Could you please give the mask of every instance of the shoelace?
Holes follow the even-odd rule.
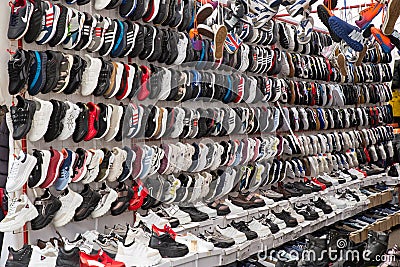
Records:
[[[13,162],[12,167],[10,171],[9,177],[12,178],[16,177],[20,168],[21,162],[18,160],[17,160]]]

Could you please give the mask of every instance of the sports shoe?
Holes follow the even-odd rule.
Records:
[[[136,241],[131,244],[124,244],[121,242],[118,243],[118,251],[116,255],[115,260],[125,263],[126,266],[150,266],[157,265],[162,259],[162,258],[158,250],[153,248],[148,247],[148,244],[143,244]]]
[[[391,43],[391,41],[389,37],[383,34],[381,30],[377,28],[372,26],[370,29],[371,33],[380,45],[382,49],[385,53],[389,53],[393,50],[395,46]]]
[[[103,45],[104,43],[105,38],[105,34],[110,26],[110,22],[109,18],[105,18],[100,15],[96,14],[94,16],[95,20],[96,18],[97,23],[95,27],[94,34],[92,38],[91,44],[88,46],[87,50],[90,52],[98,52]]]
[[[28,180],[30,174],[34,168],[37,162],[37,158],[31,155],[26,154],[21,150],[19,155],[12,163],[10,171],[7,180],[6,189],[9,193],[18,191],[23,187]]]
[[[66,111],[65,117],[62,119],[63,127],[61,134],[59,135],[57,139],[61,141],[65,140],[71,137],[73,134],[75,130],[76,126],[76,121],[80,113],[80,109],[79,106],[68,101],[64,102],[67,104],[68,108]]]
[[[76,10],[72,10],[73,12],[72,17],[68,26],[69,28],[69,32],[66,38],[63,43],[63,47],[66,49],[73,49],[80,43],[83,33],[83,28],[85,20],[85,16],[83,12],[80,12]]]
[[[159,229],[153,225],[152,230],[152,234],[149,245],[150,247],[158,250],[163,258],[169,258],[182,257],[189,253],[188,247],[184,244],[179,243],[174,240],[176,235],[169,227],[165,228]]]
[[[51,114],[53,110],[53,105],[48,101],[44,101],[37,98],[32,98],[35,103],[36,110],[34,115],[33,117],[31,129],[28,134],[28,137],[30,141],[35,142],[41,139],[44,135],[47,130],[50,119],[49,113],[50,114]]]
[[[40,92],[42,91],[45,86],[46,82],[46,72],[47,54],[44,52],[32,51],[33,63],[31,66],[29,74],[28,87],[28,93],[31,95],[36,95]]]
[[[45,180],[47,175],[47,171],[49,166],[51,154],[50,151],[46,150],[37,150],[35,148],[32,155],[37,159],[37,161],[36,165],[32,171],[28,180],[28,185],[30,188],[34,188],[40,186]]]
[[[109,172],[109,174],[107,178],[108,181],[112,182],[116,181],[123,171],[123,164],[125,161],[127,157],[127,151],[121,149],[117,147],[114,147],[112,151],[112,152],[114,155],[114,159],[113,163],[110,167]]]
[[[54,5],[49,1],[46,0],[42,2],[44,7],[44,19],[42,20],[41,31],[36,41],[39,45],[42,45],[48,43],[54,36],[56,32],[57,28],[58,21],[60,14],[60,8],[56,5]]]
[[[26,86],[29,77],[29,73],[30,67],[32,63],[33,58],[30,52],[23,50],[18,49],[9,61],[8,64],[9,83],[8,87],[8,91],[11,95],[15,95],[23,91]]]
[[[258,237],[258,234],[254,231],[250,230],[247,224],[243,221],[237,222],[233,221],[229,224],[233,227],[239,231],[245,234],[247,239],[248,240],[252,240]]]
[[[75,162],[76,156],[75,152],[72,151],[68,149],[63,149],[62,151],[63,157],[64,159],[62,164],[60,167],[60,175],[57,179],[54,184],[56,190],[61,191],[65,190],[68,185],[71,181],[73,176],[73,166]]]
[[[269,236],[271,235],[271,231],[269,227],[264,225],[255,219],[254,218],[249,222],[247,222],[247,225],[250,230],[257,233],[260,238],[264,237]]]
[[[381,27],[382,31],[385,35],[389,35],[393,34],[395,25],[397,20],[400,15],[400,1],[394,0],[396,1],[390,1],[387,7],[387,9],[384,16],[384,21]]]
[[[130,202],[130,201],[134,195],[134,192],[131,187],[128,186],[124,183],[119,183],[118,187],[116,189],[118,196],[117,200],[112,203],[111,209],[111,213],[114,217],[115,216],[119,215],[126,211],[129,206]]]
[[[84,21],[83,25],[82,34],[79,42],[74,48],[74,50],[78,51],[82,50],[86,50],[91,43],[93,38],[94,29],[96,26],[97,22],[96,17],[91,16],[88,12],[84,12]]]
[[[54,92],[59,93],[63,92],[65,90],[69,83],[70,77],[70,72],[73,65],[74,59],[75,58],[71,55],[61,54],[61,59],[59,63],[59,74],[57,83],[54,89],[53,90]]]
[[[76,155],[76,159],[73,168],[72,182],[78,182],[82,180],[86,175],[87,171],[87,166],[90,162],[91,161],[92,153],[84,149],[80,148],[78,148],[75,153]]]
[[[102,216],[106,214],[110,209],[112,204],[118,197],[118,193],[114,190],[106,185],[106,183],[103,183],[101,188],[96,191],[101,195],[101,198],[93,212],[91,214],[92,218],[97,218]]]
[[[5,264],[6,267],[11,267],[28,266],[32,253],[32,248],[30,245],[26,244],[19,250],[15,250],[10,246],[8,249],[9,253],[8,254],[7,262]]]
[[[192,221],[190,215],[187,213],[181,210],[178,206],[174,205],[170,205],[169,207],[163,209],[170,217],[174,217],[178,219],[181,225],[190,223]]]
[[[40,184],[40,188],[47,188],[53,185],[55,181],[59,176],[60,168],[64,160],[64,158],[62,154],[58,151],[51,148],[50,151],[50,162],[48,166],[46,178],[42,184]]]
[[[39,35],[41,30],[42,20],[44,14],[44,10],[43,5],[41,0],[37,0],[39,1],[35,1],[32,3],[33,7],[33,12],[31,17],[29,21],[29,26],[27,31],[24,37],[25,42],[30,43],[34,42],[37,38]]]
[[[69,32],[69,25],[73,15],[73,13],[72,9],[68,8],[65,6],[61,4],[57,4],[60,10],[60,13],[56,29],[55,34],[51,40],[47,43],[52,47],[54,47],[63,43],[65,39],[66,39]]]
[[[96,88],[97,86],[97,78],[100,74],[102,63],[101,59],[97,58],[94,58],[87,54],[85,56],[85,60],[87,63],[87,65],[82,77],[82,82],[81,93],[84,97],[85,96],[91,95]],[[93,79],[93,77],[96,77],[96,79]]]
[[[75,214],[76,209],[81,206],[81,205],[83,201],[83,197],[77,193],[72,191],[71,189],[67,188],[62,193],[59,197],[59,201],[60,200],[62,204],[60,209],[56,214],[53,220],[53,223],[55,227],[61,227],[67,224],[71,221]]]
[[[98,53],[99,51],[100,56],[104,56],[109,55],[114,46],[115,42],[118,25],[118,20],[114,19],[114,20],[109,19],[109,26],[104,36],[104,42],[102,46],[99,50]]]
[[[30,201],[26,194],[22,194],[20,197],[16,197],[9,200],[8,212],[4,219],[0,223],[0,232],[12,232],[16,230],[21,229],[27,222],[31,221],[36,218],[39,214],[35,207]]]
[[[76,221],[81,221],[85,219],[91,215],[91,214],[96,208],[98,204],[102,198],[100,194],[97,192],[91,189],[89,185],[85,184],[83,191],[79,194],[83,197],[83,201],[81,205],[77,208],[75,212],[74,219]]]
[[[46,266],[56,266],[56,263],[58,255],[58,248],[53,246],[50,242],[48,242],[45,248],[41,249],[37,246],[33,246],[33,248],[31,258],[28,267],[41,266],[39,265]]]
[[[70,266],[79,266],[80,262],[80,252],[79,248],[76,247],[70,250],[66,250],[62,245],[61,247],[59,247],[58,255],[55,267]]]
[[[67,108],[67,104],[61,101],[60,101],[52,99],[49,101],[52,103],[53,107],[53,111],[50,118],[49,125],[45,134],[44,137],[45,142],[49,142],[53,141],[61,134],[63,127],[62,120],[65,116]]]
[[[108,176],[110,171],[110,167],[113,165],[114,159],[114,155],[111,151],[106,148],[102,148],[101,150],[103,151],[104,155],[104,156],[101,163],[99,167],[99,172],[95,180],[97,182],[103,182]]]
[[[360,19],[355,21],[355,24],[361,29],[365,29],[380,12],[385,5],[386,4],[380,3],[374,3],[374,4],[360,11]]]
[[[223,248],[227,248],[232,246],[235,245],[235,240],[231,238],[229,238],[223,235],[216,231],[212,233],[213,232],[208,232],[207,229],[204,233],[199,235],[200,238],[209,242],[213,243],[214,247]]]
[[[164,228],[165,225],[170,226],[169,221],[166,219],[159,216],[151,210],[150,209],[147,215],[148,216],[139,215],[138,213],[137,220],[143,221],[142,222],[150,229],[151,229],[153,224],[155,226],[158,228]]]
[[[235,240],[235,244],[239,244],[243,243],[248,240],[247,239],[245,233],[239,231],[231,226],[228,226],[224,228],[217,226],[215,227],[215,231],[229,238],[231,238]]]
[[[84,252],[80,251],[80,266],[83,267],[105,266],[120,267],[125,267],[125,264],[122,262],[116,261],[111,258],[101,249],[94,255],[91,254],[89,255]]]
[[[110,104],[108,105],[112,108],[112,112],[111,114],[109,131],[107,133],[104,137],[105,142],[109,142],[115,138],[115,137],[118,133],[124,112],[123,107],[121,106]]]
[[[29,0],[25,0],[10,2],[11,12],[9,23],[8,34],[8,39],[12,40],[16,40],[20,39],[25,35],[29,28],[30,20],[34,10],[34,6]]]
[[[96,137],[99,127],[99,121],[100,109],[97,105],[92,102],[86,103],[89,110],[88,125],[88,130],[87,134],[84,139],[85,141],[89,141]]]
[[[341,38],[352,48],[356,51],[359,52],[363,50],[364,37],[358,28],[349,24],[346,22],[335,16],[331,16],[328,20],[330,26],[335,33]]]
[[[17,98],[17,105],[10,107],[10,111],[11,115],[13,130],[13,140],[19,140],[28,134],[29,130],[30,131],[33,119],[36,109],[36,105],[34,101],[25,99],[18,95]]]
[[[34,202],[34,207],[38,210],[39,214],[35,219],[31,221],[31,224],[32,230],[37,230],[41,229],[45,227],[51,222],[54,217],[55,213],[60,209],[62,204],[61,201],[51,194],[49,190],[46,190],[44,194],[41,196],[36,198]]]
[[[85,176],[82,181],[83,184],[88,184],[94,181],[97,177],[100,171],[100,166],[103,160],[104,156],[104,151],[100,149],[95,150],[93,149],[88,151],[93,154],[92,155],[90,162],[88,164],[87,168],[87,172]]]
[[[200,238],[190,233],[185,234],[187,235],[177,235],[175,239],[178,242],[186,245],[191,253],[198,253],[211,251],[215,248],[213,243]],[[191,245],[194,243],[198,244],[195,246]]]

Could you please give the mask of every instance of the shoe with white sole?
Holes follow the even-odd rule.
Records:
[[[229,238],[233,238],[235,240],[235,244],[240,244],[246,242],[247,240],[245,233],[241,232],[237,230],[231,226],[226,226],[228,227],[223,228],[219,226],[216,226],[215,231]]]
[[[109,142],[115,138],[115,137],[118,133],[120,126],[121,121],[124,111],[122,106],[112,105],[114,104],[109,104],[109,108],[110,106],[112,109],[112,111],[110,121],[110,125],[109,129],[107,133],[104,137],[105,142]]]
[[[113,182],[117,180],[120,175],[122,174],[124,167],[123,169],[123,164],[126,160],[127,156],[127,151],[121,149],[117,147],[114,147],[112,151],[112,152],[114,155],[114,160],[109,170],[109,173],[107,179],[108,181]]]
[[[53,220],[53,223],[55,227],[61,227],[69,223],[73,218],[75,214],[75,210],[81,205],[83,201],[83,197],[79,194],[75,192],[68,188],[60,195],[59,200],[61,201],[62,205],[60,209],[56,214]]]
[[[82,181],[83,184],[88,184],[94,181],[97,177],[99,173],[100,169],[100,164],[102,163],[104,156],[104,152],[100,149],[96,150],[90,150],[93,154],[90,162],[88,165],[86,174]]]
[[[175,239],[178,243],[180,243],[184,244],[189,248],[189,252],[195,253],[213,251],[214,247],[213,243],[209,242],[198,237],[190,233],[185,234],[187,235],[177,235]],[[197,245],[192,245],[195,244]]]
[[[119,241],[118,247],[118,251],[114,260],[125,263],[126,266],[152,266],[156,265],[161,262],[162,258],[158,250],[149,247],[139,242],[135,242],[131,244],[126,245]]]
[[[39,214],[37,210],[34,206],[29,199],[26,194],[22,194],[20,197],[16,197],[9,200],[8,212],[4,219],[0,223],[0,232],[12,232],[22,228],[27,222],[31,221],[36,218]]]
[[[76,120],[79,116],[80,110],[79,106],[68,101],[64,102],[68,105],[68,108],[66,112],[65,116],[62,120],[63,126],[64,124],[63,129],[61,133],[58,137],[57,139],[61,141],[65,140],[71,137],[73,134],[75,130],[76,124]]]
[[[152,229],[152,225],[154,225],[158,228],[164,228],[165,224],[166,225],[170,226],[169,221],[159,216],[151,210],[149,210],[149,213],[145,216],[138,214],[137,215],[137,221],[141,221],[150,229]]]
[[[97,218],[102,216],[106,214],[110,209],[112,204],[118,197],[118,193],[113,189],[109,187],[104,183],[101,188],[97,191],[102,197],[94,211],[91,214],[92,218]]]
[[[252,231],[256,232],[259,237],[265,237],[271,235],[271,231],[270,231],[269,227],[266,226],[262,224],[258,221],[254,219],[251,220],[251,221],[247,223],[247,225],[251,231]]]
[[[166,208],[163,208],[167,214],[171,217],[174,217],[178,219],[181,225],[190,223],[191,222],[191,218],[189,214],[179,209],[179,207],[175,205],[172,205]]]
[[[49,242],[48,241],[45,248],[41,249],[37,246],[33,246],[32,254],[30,260],[28,267],[35,267],[40,266],[45,267],[56,266],[57,259],[59,251],[57,247],[55,247]]]
[[[102,63],[100,58],[94,58],[87,54],[85,56],[85,61],[87,62],[87,66],[82,76],[81,93],[84,97],[85,96],[91,95],[96,88],[97,86],[97,76],[98,78],[101,70]]]
[[[32,156],[33,155],[25,154],[21,149],[19,156],[15,158],[12,164],[7,180],[6,189],[8,193],[14,192],[20,190],[25,184],[29,180],[29,176],[36,165],[37,161],[36,157]]]
[[[28,135],[29,140],[33,142],[35,142],[39,140],[43,137],[47,130],[49,124],[50,118],[49,114],[51,114],[53,110],[53,106],[51,102],[42,100],[37,98],[33,98],[33,101],[35,101],[36,109],[34,116],[33,115],[32,125]]]

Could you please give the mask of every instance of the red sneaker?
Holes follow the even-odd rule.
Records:
[[[148,80],[149,80],[151,75],[151,71],[149,67],[142,65],[141,67],[140,65],[141,72],[142,70],[141,84],[137,98],[139,101],[143,101],[144,100],[149,96],[150,92],[148,88],[147,89]]]
[[[95,104],[91,102],[87,103],[87,105],[89,109],[88,128],[88,133],[85,137],[84,139],[85,141],[89,141],[93,139],[97,134],[98,130],[99,117],[100,113],[100,108]]]
[[[136,180],[136,184],[137,185],[133,186],[134,195],[132,199],[130,200],[128,209],[132,211],[135,211],[139,209],[143,204],[144,200],[147,196],[148,195],[147,192],[142,183],[140,180]]]
[[[44,182],[40,185],[40,188],[45,189],[43,188],[48,188],[53,185],[56,180],[59,176],[60,171],[60,167],[64,161],[64,159],[65,155],[64,155],[60,152],[56,150],[54,150],[51,146],[50,150],[51,156],[49,165],[46,178]]]
[[[326,189],[326,185],[317,180],[314,176],[311,180],[312,182],[318,186],[319,186],[323,189],[321,190],[324,190]]]
[[[100,249],[98,253],[94,255],[89,255],[81,251],[80,253],[80,257],[81,267],[97,267],[101,266],[108,267],[125,267],[125,264],[122,262],[116,261],[109,257],[104,251]]]

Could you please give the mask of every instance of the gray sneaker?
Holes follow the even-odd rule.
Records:
[[[100,50],[100,49],[103,45],[105,37],[105,34],[110,25],[110,19],[108,18],[104,18],[100,15],[95,13],[94,17],[97,21],[95,28],[94,34],[91,42],[87,49],[89,53],[90,52],[96,52]]]

